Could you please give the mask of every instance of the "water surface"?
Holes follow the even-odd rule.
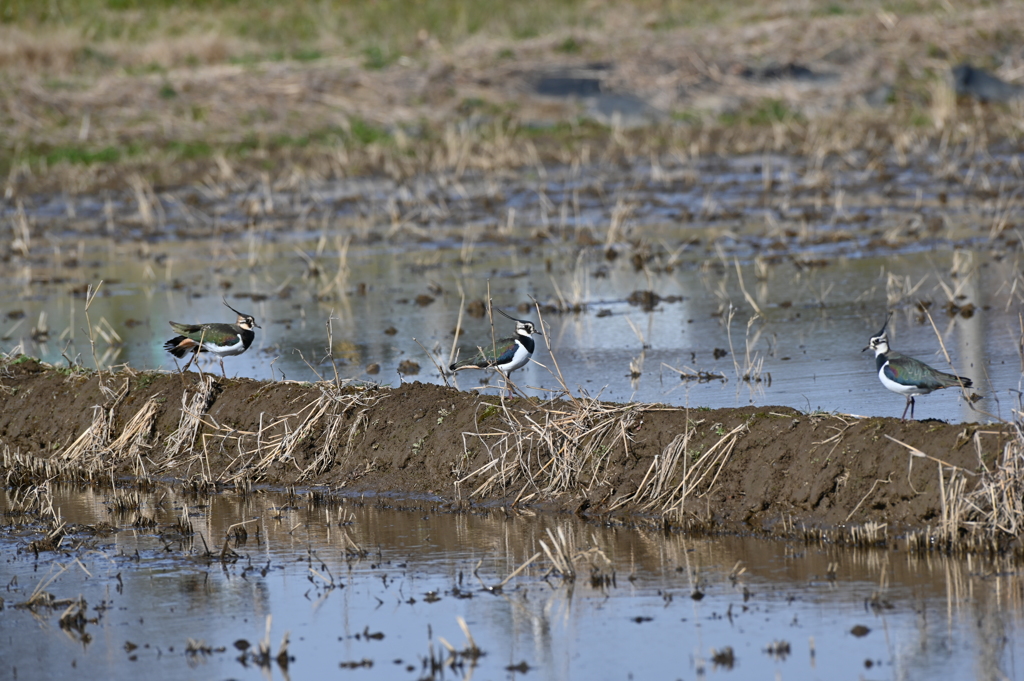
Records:
[[[918,399],[917,417],[972,421],[1011,417],[1021,386],[1020,304],[1024,288],[1018,251],[998,228],[1010,207],[974,195],[1013,177],[1006,158],[987,158],[985,167],[921,158],[907,165],[871,163],[853,156],[831,167],[780,157],[718,159],[616,168],[556,168],[510,175],[344,181],[273,191],[264,186],[214,195],[194,188],[167,192],[147,223],[129,194],[114,200],[44,196],[0,211],[13,225],[26,213],[46,235],[32,239],[27,257],[13,258],[0,270],[0,350],[26,352],[51,362],[173,370],[176,366],[161,344],[173,335],[167,322],[234,321],[222,297],[262,326],[249,353],[225,360],[228,375],[311,381],[333,376],[397,385],[401,380],[444,381],[439,370],[454,357],[454,333],[461,320],[460,353],[491,344],[488,319],[466,315],[465,304],[487,298],[514,315],[538,321],[534,299],[543,307],[545,336],[533,363],[512,378],[529,395],[565,388],[618,401],[636,400],[707,407],[767,404],[868,415],[899,415],[905,400],[883,389],[864,345],[893,309],[890,337],[894,349],[972,378],[982,399],[973,410],[957,391],[945,390]],[[462,389],[501,380],[471,371],[453,380]],[[662,298],[651,310],[629,301],[636,291],[652,291]],[[498,317],[494,334],[509,335],[512,323]],[[85,314],[88,286],[100,288]]]
[[[981,560],[959,561],[940,556],[919,558],[893,551],[856,551],[739,537],[707,539],[586,523],[574,518],[513,515],[491,510],[455,515],[425,502],[335,498],[313,506],[307,497],[268,493],[247,497],[185,498],[167,489],[143,496],[141,508],[120,514],[110,496],[92,491],[56,490],[52,509],[74,528],[58,551],[33,553],[28,543],[41,535],[19,515],[0,539],[5,578],[4,609],[0,610],[1,678],[26,680],[71,677],[116,679],[151,678],[442,678],[424,661],[449,656],[441,637],[461,652],[468,644],[456,618],[463,617],[483,657],[444,672],[443,678],[624,679],[631,678],[827,679],[839,677],[905,679],[1019,678],[1024,644],[1024,593],[1018,570]],[[580,553],[574,583],[550,573],[551,564],[542,557],[499,590],[490,589],[552,541],[548,532],[564,534]],[[286,670],[241,663],[235,641],[257,643],[265,638],[269,618],[273,655],[287,631],[292,659]],[[65,607],[18,608],[39,588],[59,599],[85,598],[87,622],[80,628],[62,628],[58,620]],[[172,524],[186,514],[197,533],[189,538],[175,532]],[[234,525],[246,521],[247,539],[225,538]],[[5,514],[14,504],[8,491],[0,499]],[[117,531],[91,531],[113,521]]]

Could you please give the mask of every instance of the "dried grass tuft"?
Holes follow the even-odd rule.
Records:
[[[689,446],[698,426],[703,424],[704,420],[693,422],[687,417],[687,424],[683,433],[678,434],[652,462],[636,491],[631,495],[624,495],[611,507],[614,508],[635,503],[641,510],[657,513],[667,518],[680,521],[689,516],[697,516],[701,508],[699,500],[706,497],[713,489],[740,437],[749,430],[749,420],[736,426],[727,432],[718,424],[714,424],[713,429],[720,434],[719,439],[704,451],[691,452]],[[698,502],[698,508],[692,508],[693,502]]]
[[[1007,432],[1000,430],[977,430],[971,438],[978,456],[978,471],[974,472],[950,464],[901,441],[890,438],[907,449],[911,458],[910,465],[921,459],[935,464],[940,491],[941,503],[938,526],[907,534],[907,546],[911,551],[924,552],[939,549],[954,553],[979,553],[1000,554],[1010,550],[1019,558],[1024,558],[1024,551],[1017,540],[1024,531],[1024,428],[1018,411],[1018,419],[1009,425],[1012,435],[1003,444],[994,462],[990,465],[983,460],[982,437],[1005,438]]]
[[[485,405],[486,410],[494,409],[501,417],[502,424],[486,431],[464,432],[463,439],[467,460],[476,442],[487,452],[488,462],[458,480],[457,486],[472,480],[478,481],[470,496],[504,493],[521,486],[516,501],[523,501],[536,495],[550,496],[570,492],[587,492],[603,484],[606,465],[613,453],[629,456],[632,440],[632,429],[639,424],[644,411],[658,408],[651,405],[609,405],[588,397],[579,397],[570,402],[549,403],[532,410],[514,410],[503,400],[498,404]]]
[[[169,467],[179,455],[191,448],[196,439],[202,423],[202,417],[212,402],[213,394],[213,377],[204,375],[200,380],[198,390],[191,394],[186,390],[182,396],[182,409],[178,427],[166,441],[165,450],[166,463]]]
[[[90,477],[99,472],[109,470],[127,460],[133,461],[134,474],[141,478],[147,478],[147,471],[142,458],[143,453],[151,447],[152,432],[158,409],[157,396],[150,397],[128,421],[116,438],[110,439],[114,430],[115,412],[128,393],[129,383],[127,379],[117,392],[101,383],[100,388],[110,401],[110,406],[93,406],[93,421],[79,437],[55,457],[57,464],[66,468],[75,468],[84,472]]]
[[[80,482],[86,479],[77,467],[55,459],[46,459],[12,450],[8,445],[4,445],[2,459],[2,467],[5,472],[4,483],[6,487],[15,490],[42,485],[54,480],[66,480],[72,482]]]

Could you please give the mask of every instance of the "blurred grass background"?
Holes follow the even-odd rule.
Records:
[[[667,153],[680,157],[713,153],[840,153],[851,148],[910,149],[935,139],[972,144],[1022,136],[1018,107],[980,107],[956,102],[948,85],[949,66],[964,60],[1017,78],[1024,69],[1024,4],[1004,2],[786,0],[782,2],[675,0],[367,0],[179,0],[0,0],[0,173],[8,196],[31,189],[76,192],[123,185],[133,174],[159,185],[238,173],[304,174],[319,178],[375,171],[396,175],[453,168],[517,167],[538,162],[587,163],[596,148],[604,159]],[[528,98],[530,78],[543,70],[601,63],[617,87],[660,105],[661,122],[642,130],[618,130],[559,102],[560,110]],[[834,80],[793,84],[755,83],[742,70],[773,63],[797,63]],[[864,105],[865,94],[880,87],[882,104]]]
[[[0,7],[0,19],[4,24],[31,27],[82,25],[100,38],[145,38],[168,33],[216,28],[241,36],[250,36],[265,40],[308,39],[326,32],[342,37],[409,38],[423,28],[446,40],[458,40],[480,32],[493,32],[518,38],[533,37],[553,28],[599,22],[607,13],[630,12],[656,13],[664,26],[687,25],[725,18],[744,8],[760,8],[766,12],[807,10],[808,4],[763,3],[739,0],[711,3],[698,0],[627,0],[623,2],[596,2],[592,0],[370,0],[297,0],[285,3],[268,0],[6,0]],[[905,8],[927,9],[939,3],[917,2],[900,4]],[[849,3],[837,4],[819,11],[832,12],[848,11]]]
[[[295,0],[289,3],[270,0],[5,0],[0,3],[0,26],[33,38],[45,49],[45,38],[107,46],[105,54],[81,54],[80,63],[110,66],[117,62],[116,46],[218,36],[222,43],[181,57],[192,64],[244,60],[314,59],[327,55],[362,53],[368,66],[384,67],[403,55],[415,56],[429,40],[445,48],[481,36],[515,41],[525,40],[573,28],[613,30],[624,23],[660,31],[706,25],[750,24],[783,18],[862,14],[883,11],[905,15],[944,11],[945,3],[928,0],[906,0],[898,2],[822,2],[818,1],[756,2],[748,0],[629,0],[617,2],[590,0]],[[168,61],[157,60],[159,67],[175,66],[176,51],[168,51]],[[560,46],[568,53],[581,48],[568,40]]]

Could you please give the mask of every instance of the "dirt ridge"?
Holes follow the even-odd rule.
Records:
[[[520,504],[593,515],[644,514],[674,521],[697,517],[734,530],[772,531],[780,527],[834,528],[874,521],[896,529],[935,526],[943,512],[942,492],[952,473],[960,469],[968,482],[983,463],[991,467],[1011,434],[997,426],[802,413],[785,407],[749,407],[713,410],[646,405],[583,404],[574,399],[551,403],[462,392],[435,384],[408,383],[395,388],[265,381],[136,371],[90,372],[59,370],[28,358],[0,364],[0,466],[9,484],[17,484],[33,461],[61,462],[61,477],[87,478],[112,469],[117,475],[153,475],[223,486],[252,484],[326,486],[332,490],[432,497],[456,504]],[[691,495],[681,501],[677,492],[688,473]],[[543,477],[565,463],[565,481]]]

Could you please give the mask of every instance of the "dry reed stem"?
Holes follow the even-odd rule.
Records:
[[[608,405],[584,395],[567,404],[546,403],[538,409],[514,411],[502,400],[499,408],[503,424],[487,431],[463,432],[463,445],[467,460],[471,459],[473,443],[483,447],[487,461],[456,481],[456,488],[474,479],[479,481],[469,497],[508,492],[512,487],[519,488],[514,504],[539,494],[586,493],[607,482],[602,477],[608,457],[619,451],[628,456],[632,446],[632,430],[644,412],[664,409],[653,405]],[[686,444],[695,426],[688,422],[688,433],[677,437],[652,465],[636,493],[622,497],[611,504],[610,510],[632,502],[663,513],[675,510],[691,492],[703,497],[713,488],[737,441],[748,427],[745,423],[726,433],[689,471],[683,463],[683,481],[670,491],[665,491],[685,455]],[[500,405],[480,405],[489,409]]]
[[[550,528],[546,528],[551,547],[541,539],[539,542],[553,569],[564,579],[568,581],[574,581],[576,573],[573,563],[573,558],[575,550],[572,540],[566,534],[563,527],[559,526],[556,535]]]
[[[1014,436],[1005,443],[994,466],[990,467],[980,463],[980,471],[976,473],[938,459],[894,438],[885,436],[908,449],[912,457],[927,459],[936,463],[939,480],[941,509],[938,532],[935,536],[946,548],[955,549],[958,545],[991,550],[995,545],[990,540],[1017,537],[1024,528],[1024,435],[1019,422],[1012,424]],[[980,458],[980,443],[976,440],[979,453]],[[985,431],[999,435],[998,431]]]
[[[141,451],[153,447],[146,442],[152,433],[152,427],[156,417],[158,406],[157,394],[148,399],[142,407],[127,423],[119,436],[108,446],[107,451],[110,455],[110,462],[115,463],[123,459],[129,458],[138,460],[141,467]]]
[[[923,311],[931,325],[942,350],[944,356],[952,374],[960,381],[961,394],[966,398],[968,395],[968,390],[964,385],[959,373],[953,365],[949,354],[939,331],[929,311],[926,307]],[[967,403],[973,408],[973,402],[968,398]]]
[[[318,445],[313,460],[300,475],[299,480],[309,479],[327,472],[337,461],[350,453],[361,427],[368,422],[368,413],[373,406],[388,393],[381,392],[371,394],[364,392],[355,392],[349,395],[342,395],[337,391],[322,390],[320,402],[326,402],[328,407],[319,418],[327,420],[328,424]],[[358,408],[352,423],[348,427],[346,440],[340,458],[337,450],[340,439],[344,433],[344,423],[345,415]]]
[[[630,429],[635,425],[645,406],[635,405],[605,405],[593,399],[577,398],[567,412],[547,407],[530,411],[513,411],[502,401],[501,413],[504,425],[487,432],[463,432],[463,441],[467,459],[471,456],[470,440],[475,439],[487,452],[489,461],[459,480],[459,484],[495,470],[469,496],[483,495],[499,490],[504,491],[526,479],[536,491],[549,495],[590,489],[598,483],[605,463],[619,441],[627,455],[631,444]],[[534,416],[539,411],[540,419]]]
[[[486,587],[491,591],[499,589],[505,586],[505,585],[528,567],[542,555],[541,553],[536,553],[528,559],[507,576],[500,582],[492,587]]]
[[[195,394],[183,396],[182,414],[179,427],[168,440],[165,468],[175,462],[174,457],[187,454],[189,467],[196,463],[201,464],[203,481],[245,482],[249,484],[264,477],[271,466],[277,462],[291,463],[299,472],[299,480],[307,480],[324,473],[351,450],[370,409],[386,392],[355,391],[344,395],[335,383],[327,381],[319,382],[320,395],[297,411],[267,420],[261,412],[259,430],[252,432],[221,423],[204,411],[208,408],[212,389],[212,378],[206,377]],[[209,449],[211,445],[217,446],[222,454],[230,444],[237,452],[225,469],[215,474],[209,466]],[[298,464],[299,455],[315,438],[317,442],[312,460],[302,469]],[[356,415],[346,429],[345,420],[354,410]],[[201,447],[197,450],[194,443],[198,437]]]
[[[739,286],[742,293],[746,301],[750,304],[754,311],[756,316],[764,317],[764,314],[754,298],[749,294],[745,286],[741,268],[737,257],[733,258]]]
[[[126,378],[120,391],[116,392],[103,383],[99,384],[100,391],[112,402],[108,408],[97,404],[93,408],[93,420],[89,427],[79,435],[75,441],[58,453],[57,458],[61,464],[69,467],[74,465],[91,474],[106,467],[105,464],[114,464],[126,455],[138,457],[139,453],[150,433],[156,410],[155,405],[147,403],[130,421],[126,429],[116,441],[110,442],[115,410],[128,393],[129,383]],[[141,467],[141,457],[137,463]]]
[[[662,515],[680,517],[685,513],[688,500],[705,497],[710,493],[740,437],[749,430],[749,420],[725,433],[708,449],[691,462],[687,446],[698,423],[687,422],[687,430],[675,437],[651,465],[641,484],[634,493],[620,498],[611,507],[615,508],[630,503],[639,504],[642,509],[657,512]],[[672,489],[668,489],[667,485],[674,480],[679,480]],[[705,482],[710,474],[711,479]]]
[[[44,459],[28,454],[24,454],[19,451],[12,451],[8,445],[4,445],[2,461],[5,472],[4,483],[9,488],[29,487],[35,485],[45,484],[55,480],[65,480],[78,481],[90,478],[91,474],[83,476],[83,471],[73,464],[69,464],[56,458]]]
[[[937,462],[940,466],[944,466],[948,468],[960,470],[972,475],[976,474],[927,454],[916,447],[885,434],[885,437],[893,442],[906,448],[912,454],[910,456],[922,458]]]
[[[203,415],[212,403],[213,391],[213,379],[209,376],[203,376],[200,380],[198,388],[190,397],[189,391],[184,391],[182,397],[181,415],[178,428],[168,437],[165,447],[165,465],[172,466],[175,458],[187,450],[191,450],[201,427]]]
[[[67,448],[60,455],[62,462],[68,465],[79,465],[84,468],[81,464],[86,461],[90,462],[98,458],[99,452],[103,451],[109,440],[109,427],[108,412],[102,407],[96,404],[93,408],[94,417],[90,426]]]
[[[614,509],[627,503],[635,503],[648,510],[660,505],[671,504],[677,501],[671,497],[674,492],[666,489],[680,468],[685,471],[689,441],[696,432],[696,428],[705,420],[691,422],[688,413],[684,432],[677,435],[652,462],[633,496],[623,495],[610,507]]]
[[[97,370],[101,370],[102,366],[96,352],[96,343],[95,332],[89,317],[89,309],[103,283],[102,279],[94,290],[91,284],[88,285],[86,293],[86,301],[84,307],[84,312],[88,331],[91,350],[94,360],[94,364]]]
[[[872,494],[879,483],[885,484],[889,484],[892,482],[890,474],[890,478],[885,480],[877,479],[873,482],[867,493],[861,498],[845,519],[843,523],[848,523],[853,516],[860,507]]]

